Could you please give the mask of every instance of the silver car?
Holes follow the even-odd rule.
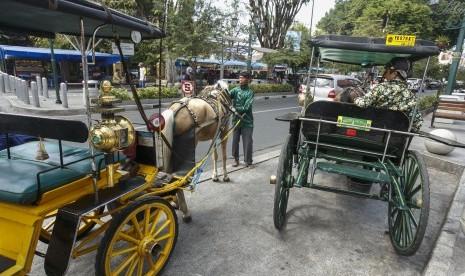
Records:
[[[314,96],[314,101],[334,101],[337,95],[342,92],[345,87],[354,86],[358,86],[362,85],[361,81],[353,77],[345,75],[327,74],[319,74],[316,79],[316,83],[314,76],[310,77],[309,89],[307,89],[307,78],[305,78],[299,88],[299,97],[298,95],[299,106],[303,106],[307,93]]]

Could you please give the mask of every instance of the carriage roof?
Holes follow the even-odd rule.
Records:
[[[96,28],[103,24],[108,24],[112,26],[111,28],[106,27],[99,30],[97,37],[106,38],[112,38],[117,35],[122,39],[130,39],[132,30],[141,32],[142,39],[151,39],[164,37],[165,35],[161,30],[152,24],[134,17],[129,16],[96,3],[82,0],[2,0],[0,4],[0,30],[16,33],[32,34],[38,36],[53,37],[55,33],[59,33],[80,36],[80,19],[85,18],[85,36],[91,36]]]
[[[310,44],[314,47],[318,48],[319,55],[321,60],[333,62],[366,66],[385,65],[393,58],[398,57],[405,57],[412,61],[418,60],[439,54],[439,48],[433,42],[419,39],[416,40],[414,47],[387,46],[385,43],[386,38],[360,37],[356,37],[336,35],[323,35],[312,38]]]

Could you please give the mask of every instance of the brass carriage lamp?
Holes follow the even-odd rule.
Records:
[[[126,148],[132,145],[135,141],[135,130],[131,122],[125,117],[114,114],[124,111],[123,108],[113,105],[122,101],[110,94],[112,87],[111,83],[105,80],[102,84],[102,92],[98,99],[93,99],[91,102],[97,104],[91,108],[93,113],[100,113],[102,120],[98,123],[92,126],[90,130],[90,141],[93,147],[106,153],[106,158],[108,181],[108,186],[113,186],[113,164],[114,162],[112,153]]]

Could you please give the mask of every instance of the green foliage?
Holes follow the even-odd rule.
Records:
[[[256,94],[267,93],[290,92],[294,91],[293,90],[293,86],[289,84],[251,84],[250,87],[252,91]],[[239,85],[230,85],[229,88],[230,90]]]
[[[123,88],[115,88],[113,87],[110,92],[111,95],[114,96],[119,99],[124,100],[131,100],[132,98],[127,90]]]
[[[157,87],[145,87],[147,88],[142,88],[137,90],[138,96],[142,99],[154,99],[158,98],[159,92],[159,88]],[[178,97],[178,89],[174,87],[162,87],[161,96],[161,98],[174,98]]]
[[[430,8],[425,1],[419,0],[406,1],[402,0],[381,1],[375,0],[350,0],[337,2],[335,8],[329,11],[322,20],[318,23],[317,27],[326,33],[337,34],[367,36],[383,36],[387,33],[406,34],[415,34],[420,38],[431,38],[433,31],[433,21],[431,16],[432,12]]]
[[[428,95],[430,96],[425,96],[421,98],[420,99],[418,104],[419,106],[419,110],[424,110],[429,108],[433,106],[437,103],[437,96],[435,95]]]
[[[138,96],[142,99],[157,99],[159,94],[159,91],[158,87],[147,87],[145,88],[137,89]],[[121,100],[132,100],[132,93],[130,93],[127,89],[121,88],[112,88],[110,94]],[[174,87],[162,87],[161,98],[177,98],[178,96],[178,89]]]

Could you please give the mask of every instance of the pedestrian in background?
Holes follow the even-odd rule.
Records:
[[[235,167],[239,166],[239,148],[240,138],[242,137],[243,150],[244,154],[244,161],[246,166],[252,168],[253,160],[252,161],[253,145],[253,115],[252,110],[254,99],[254,92],[249,88],[250,76],[249,72],[242,72],[239,76],[239,82],[240,86],[235,87],[230,91],[230,95],[233,102],[233,107],[242,118],[235,114],[232,121],[234,126],[239,119],[241,121],[233,133],[232,150],[232,154],[235,161],[233,165]]]
[[[139,87],[144,89],[146,80],[146,75],[147,71],[145,66],[142,62],[140,63],[139,64]]]

